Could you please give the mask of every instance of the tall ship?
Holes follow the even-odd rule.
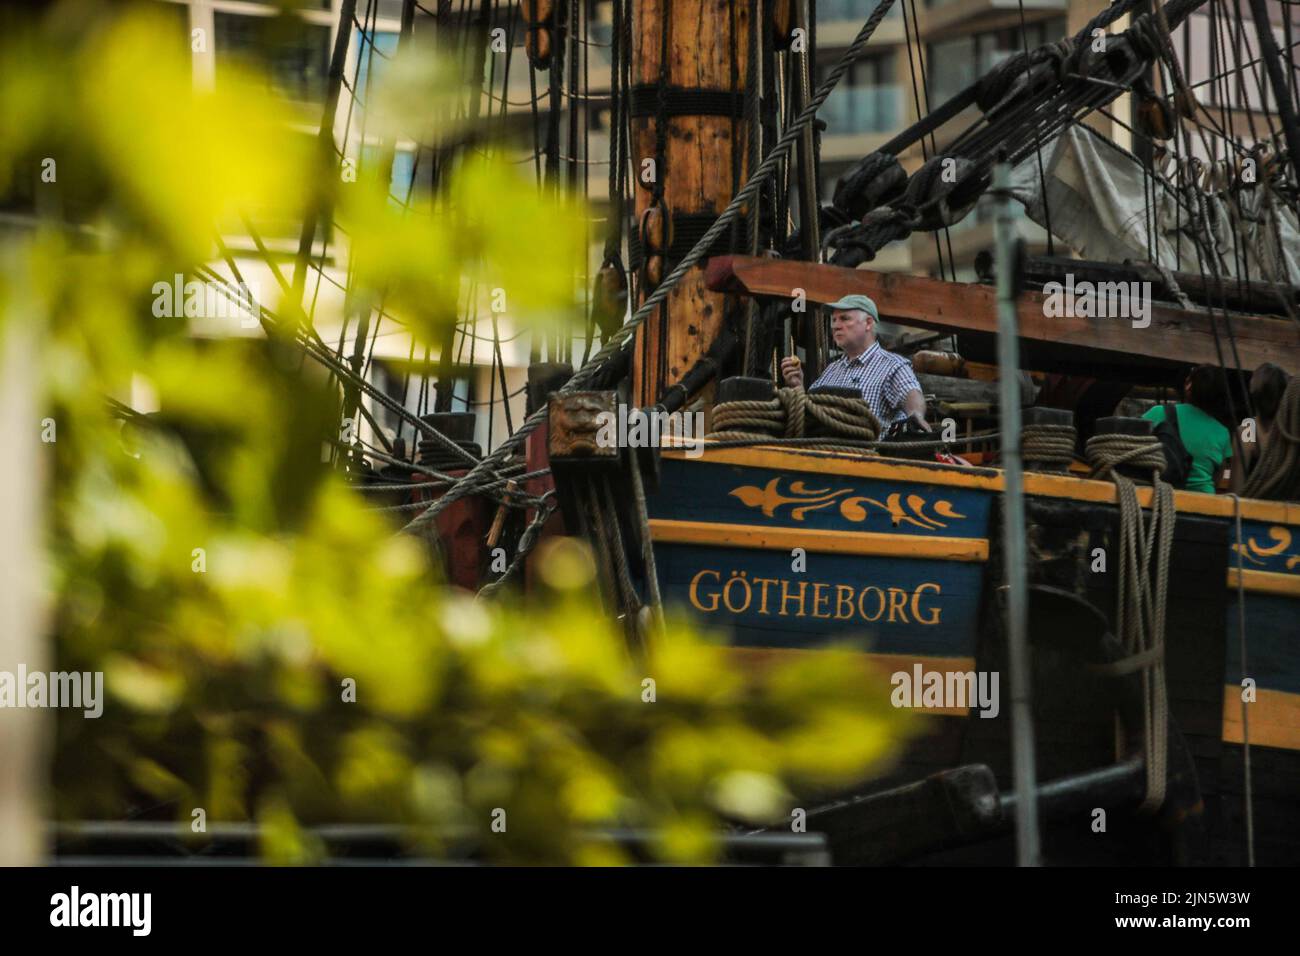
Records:
[[[824,103],[895,13],[913,30],[915,6],[881,0],[833,65],[817,57],[815,12],[807,2],[615,0],[610,31],[608,237],[588,302],[601,345],[582,363],[563,350],[536,356],[528,377],[528,418],[494,449],[450,468],[446,489],[413,493],[408,532],[439,538],[451,578],[469,589],[527,587],[529,550],[545,535],[582,535],[597,557],[602,605],[622,623],[631,655],[682,612],[726,636],[738,667],[781,667],[783,659],[848,644],[881,673],[881,691],[927,711],[922,732],[888,775],[847,793],[809,795],[808,827],[827,833],[835,862],[1282,863],[1300,851],[1300,383],[1286,384],[1261,444],[1260,367],[1299,368],[1296,118],[1288,7],[1189,0],[1146,6],[1119,0],[1068,32],[1030,44],[1023,20],[1012,25],[1024,45],[824,186],[818,157]],[[874,339],[911,368],[925,400],[921,413],[885,423],[857,383],[813,385],[836,359],[829,305],[870,299]],[[1188,490],[1145,408],[1174,406],[1195,368],[1208,368],[1238,452],[1217,487]],[[1193,29],[1207,12],[1236,38],[1236,61],[1203,35],[1250,104],[1252,138],[1221,124],[1188,80]],[[539,0],[524,4],[529,68],[555,78],[582,14]],[[939,251],[937,277],[873,269],[891,245],[930,232]],[[958,263],[951,233],[977,209],[996,218],[995,242]],[[468,441],[469,415],[446,408],[420,418],[421,445]],[[549,174],[563,180],[565,139],[554,110],[536,142]],[[514,474],[534,504],[510,509],[479,491]],[[1049,248],[1033,254],[1014,236],[1013,207],[1043,228]],[[1129,131],[1123,146],[1088,122],[1101,115]],[[802,380],[792,387],[782,363],[793,356]]]
[[[357,436],[336,448],[331,463],[393,518],[394,530],[426,541],[453,585],[488,600],[531,587],[536,545],[554,535],[585,538],[596,564],[600,606],[620,627],[633,660],[685,615],[727,642],[736,669],[780,668],[793,658],[848,646],[896,706],[917,709],[920,729],[887,773],[840,792],[799,794],[808,830],[825,834],[832,862],[848,864],[1090,863],[1241,866],[1292,863],[1300,852],[1300,136],[1295,63],[1300,6],[1272,0],[1118,0],[1047,19],[1043,6],[891,0],[838,6],[836,31],[820,30],[817,0],[524,0],[517,4],[342,0],[324,84],[320,142],[343,164],[356,160],[334,140],[373,71],[405,44],[431,37],[460,65],[459,131],[429,146],[423,166],[392,145],[357,154],[398,185],[423,181],[476,145],[474,122],[522,139],[540,190],[596,198],[590,267],[580,271],[584,332],[533,336],[524,380],[507,380],[505,355],[519,348],[491,317],[465,314],[434,352],[405,363],[426,388],[378,385],[369,373],[388,314],[338,268],[347,318],[336,347],[310,342],[307,352],[341,382]],[[852,100],[859,115],[890,116],[855,155],[828,159],[823,141],[845,124],[852,76],[883,65],[911,87]],[[303,220],[291,279],[300,297],[331,213],[320,207]],[[479,367],[489,388],[466,394],[464,369]],[[1221,433],[1221,454],[1206,465],[1204,435]],[[969,39],[968,76],[949,61]]]

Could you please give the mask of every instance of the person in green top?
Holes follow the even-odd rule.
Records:
[[[1200,365],[1191,370],[1184,384],[1185,402],[1173,406],[1183,443],[1192,458],[1192,463],[1187,481],[1183,487],[1190,491],[1213,493],[1227,463],[1232,456],[1232,446],[1229,430],[1216,418],[1216,411],[1222,403],[1222,391],[1219,371],[1211,365]],[[1142,416],[1157,425],[1165,420],[1165,405],[1156,405]]]

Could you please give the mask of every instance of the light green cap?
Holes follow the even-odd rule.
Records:
[[[861,310],[869,313],[875,320],[879,322],[879,313],[876,305],[872,299],[865,295],[859,294],[851,294],[843,297],[836,302],[827,305],[831,310]]]

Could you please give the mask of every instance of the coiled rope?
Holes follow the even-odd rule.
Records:
[[[765,441],[777,437],[789,438],[816,437],[808,435],[809,428],[814,429],[826,437],[838,437],[869,442],[876,441],[880,433],[880,423],[865,400],[855,397],[821,393],[806,393],[802,387],[791,388],[783,387],[778,389],[774,398],[769,400],[743,400],[719,403],[713,409],[712,430],[706,437],[713,440],[732,441],[744,440]],[[827,447],[834,447],[834,442],[828,442]]]
[[[1089,478],[1102,478],[1109,474],[1118,481],[1121,476],[1113,469],[1122,464],[1134,469],[1150,470],[1153,474],[1153,482],[1164,471],[1166,464],[1162,443],[1153,435],[1098,434],[1088,439],[1085,448],[1087,459],[1093,469]],[[1142,479],[1136,479],[1145,484],[1152,483]]]
[[[1067,472],[1074,458],[1077,433],[1073,425],[1034,424],[1022,426],[1021,443],[1022,455],[1027,467],[1037,471],[1057,473]]]

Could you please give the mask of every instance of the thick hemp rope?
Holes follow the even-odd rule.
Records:
[[[1143,701],[1143,744],[1146,761],[1146,791],[1141,808],[1148,811],[1158,809],[1164,801],[1167,770],[1168,708],[1164,665],[1164,642],[1168,587],[1169,558],[1172,548],[1176,515],[1173,487],[1159,479],[1166,465],[1162,444],[1155,436],[1096,435],[1087,442],[1086,451],[1095,475],[1109,474],[1115,485],[1120,517],[1116,629],[1127,657],[1102,669],[1118,676],[1140,671]],[[1113,469],[1122,464],[1151,469],[1153,490],[1149,521],[1145,522],[1137,497],[1135,482]]]
[[[764,441],[779,437],[790,438],[813,437],[842,438],[873,442],[879,437],[880,426],[868,403],[862,398],[819,393],[807,394],[802,387],[791,388],[781,387],[772,400],[743,400],[716,404],[713,413],[712,430],[706,437],[713,440],[732,441],[743,440]],[[807,433],[811,426],[816,426],[824,435],[810,437]]]
[[[1021,435],[1021,452],[1026,465],[1038,471],[1060,473],[1067,472],[1074,458],[1077,432],[1073,425],[1034,424],[1022,426]]]
[[[1153,478],[1164,471],[1166,464],[1162,443],[1153,435],[1098,434],[1087,440],[1085,448],[1088,461],[1093,467],[1090,478],[1101,478],[1109,474],[1118,479],[1119,475],[1112,470],[1120,465],[1127,465],[1135,469],[1146,469],[1153,472]],[[1142,484],[1149,483],[1141,479]]]

